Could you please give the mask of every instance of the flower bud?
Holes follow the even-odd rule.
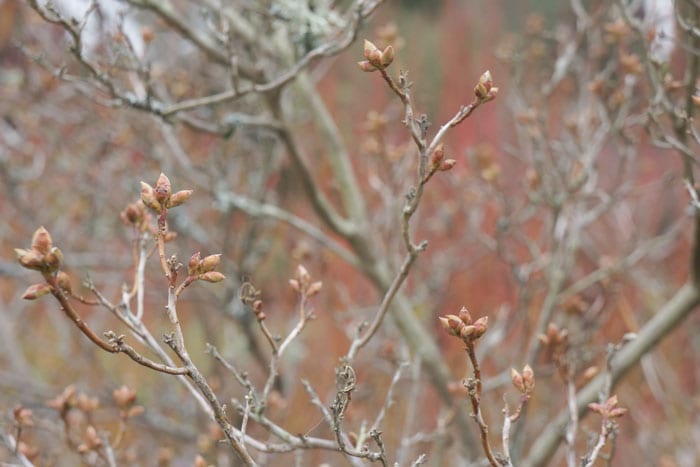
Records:
[[[52,239],[48,231],[42,226],[35,231],[33,235],[31,248],[40,254],[44,254],[48,253],[52,246]]]
[[[225,279],[225,275],[219,272],[215,271],[210,271],[199,275],[199,279],[200,279],[207,282],[215,283],[223,281]]]
[[[166,205],[167,208],[172,208],[180,205],[184,203],[192,196],[193,190],[182,190],[173,194],[169,199]]]
[[[303,265],[298,265],[295,275],[295,277],[298,282],[300,289],[304,291],[309,287],[311,280],[311,276]]]
[[[476,321],[474,323],[475,330],[474,334],[474,338],[477,339],[481,337],[486,331],[488,327],[488,318],[487,316],[483,316]]]
[[[369,61],[365,60],[357,62],[357,63],[360,69],[365,72],[372,72],[377,70],[377,68],[372,65]]]
[[[156,185],[154,189],[155,198],[158,202],[162,204],[166,203],[169,199],[171,195],[172,191],[171,184],[169,178],[165,174],[161,173],[157,181]]]
[[[478,338],[478,336],[475,336],[476,330],[476,329],[475,325],[463,325],[460,330],[459,333],[459,337],[466,341],[467,340],[473,338]]]
[[[390,65],[393,61],[395,56],[393,47],[389,44],[384,50],[381,55],[381,63],[383,67],[386,67]]]
[[[291,279],[287,282],[289,282],[289,284],[296,293],[300,292],[300,285],[298,281],[294,279]]]
[[[142,181],[141,184],[141,199],[144,205],[158,213],[162,212],[162,207],[156,198],[154,188],[147,183]]]
[[[430,156],[428,164],[430,170],[434,170],[438,169],[440,165],[444,158],[444,147],[442,143],[440,143],[433,152]]]
[[[51,287],[43,282],[39,284],[35,284],[28,287],[23,294],[22,298],[26,300],[34,300],[51,292]]]
[[[457,161],[454,159],[446,159],[440,164],[439,169],[441,171],[447,171],[451,169],[455,166]]]
[[[61,250],[56,247],[52,247],[49,252],[45,256],[44,263],[48,272],[55,272],[60,266],[63,260],[63,256]]]
[[[471,324],[472,322],[472,318],[467,308],[463,306],[460,310],[459,313],[459,319],[466,324]]]
[[[490,72],[488,70],[482,74],[477,84],[474,89],[474,93],[479,100],[484,101],[488,99],[488,95],[491,90],[493,86],[493,81]],[[495,93],[491,98],[495,97]]]
[[[365,39],[364,42],[364,55],[366,59],[371,61],[370,59],[373,53],[379,51],[375,44],[374,44],[370,41]]]
[[[195,252],[191,257],[188,263],[188,275],[192,276],[200,273],[200,265],[201,257],[200,252]]]
[[[379,69],[383,69],[384,68],[382,62],[382,52],[378,49],[373,51],[370,55],[368,59],[370,63],[374,66]]]
[[[130,388],[123,384],[119,389],[115,389],[113,392],[113,399],[115,403],[118,407],[122,409],[126,409],[132,405],[135,401],[136,397],[136,391]]]
[[[318,282],[313,282],[308,288],[306,292],[306,296],[309,297],[316,295],[321,289],[322,287],[322,282],[320,281],[316,281]]]
[[[42,255],[33,250],[28,250],[16,248],[15,251],[19,262],[21,266],[28,269],[37,270],[44,270],[44,259]]]
[[[200,261],[200,272],[205,273],[213,270],[219,265],[221,258],[221,254],[216,254],[207,256]]]
[[[511,368],[511,381],[513,385],[519,392],[524,393],[526,393],[522,375],[516,370],[513,368]]]

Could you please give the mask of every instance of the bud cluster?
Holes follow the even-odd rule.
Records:
[[[133,225],[138,230],[142,232],[148,230],[151,223],[151,215],[147,211],[146,206],[142,200],[128,204],[126,208],[120,213],[120,217],[123,222],[128,225]]]
[[[239,298],[242,303],[251,307],[258,321],[264,321],[266,317],[265,313],[263,311],[263,302],[261,299],[261,291],[255,288],[253,284],[249,282],[243,282],[239,291]]]
[[[614,396],[609,397],[604,404],[596,403],[592,403],[588,404],[588,408],[592,411],[601,415],[606,420],[622,417],[629,409],[622,407],[618,407],[618,399],[616,395],[612,395]]]
[[[364,54],[366,60],[358,62],[358,65],[362,71],[371,72],[384,69],[390,65],[394,59],[394,48],[389,44],[382,52],[376,45],[366,39],[364,42]]]
[[[445,316],[439,317],[442,326],[450,334],[459,338],[466,343],[470,343],[478,339],[487,331],[488,325],[488,317],[484,316],[474,321],[466,307],[462,307],[458,315],[454,315],[450,314]]]
[[[53,273],[57,271],[62,263],[63,257],[62,252],[58,248],[53,246],[52,239],[49,233],[44,227],[40,227],[34,232],[31,247],[29,250],[17,248],[15,250],[20,265],[28,269],[40,271],[46,273]]]
[[[523,395],[528,396],[532,393],[535,385],[535,380],[534,373],[532,369],[529,365],[525,365],[522,370],[522,374],[513,368],[511,368],[511,380],[514,387]]]
[[[192,190],[182,190],[172,194],[171,184],[169,179],[165,174],[161,173],[154,188],[146,182],[141,181],[141,199],[145,206],[160,214],[165,209],[173,208],[182,204],[189,199],[193,192]]]
[[[191,256],[187,266],[188,276],[214,283],[222,281],[225,277],[222,273],[213,270],[219,265],[221,258],[221,254],[209,255],[202,259],[200,252],[197,252]]]
[[[433,173],[437,171],[447,171],[453,168],[456,164],[456,159],[445,159],[444,145],[440,143],[430,156],[428,162],[428,173]]]
[[[310,275],[304,266],[298,265],[294,278],[289,280],[290,286],[298,293],[306,297],[310,297],[317,294],[322,289],[322,282],[320,281],[313,282]]]
[[[493,86],[493,82],[492,77],[490,71],[486,70],[481,76],[477,84],[474,89],[474,93],[478,100],[482,103],[487,102],[493,100],[496,96],[498,92],[498,88]]]

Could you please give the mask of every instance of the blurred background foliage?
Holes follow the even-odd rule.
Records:
[[[184,261],[195,251],[224,254],[223,271],[232,281],[219,287],[209,284],[189,288],[180,305],[190,351],[224,401],[244,393],[204,350],[208,341],[257,381],[264,380],[267,350],[251,329],[251,318],[235,299],[240,281],[250,277],[262,290],[270,325],[285,331],[295,319],[295,296],[286,283],[300,261],[325,287],[313,303],[317,314],[282,366],[283,385],[271,413],[291,432],[330,436],[298,381],[307,378],[325,399],[334,393],[333,371],[347,347],[349,331],[381,298],[364,276],[286,225],[219,208],[216,190],[228,189],[275,202],[306,219],[315,219],[296,174],[266,129],[240,128],[227,139],[168,125],[136,110],[113,108],[94,102],[85,83],[64,84],[40,63],[61,64],[66,54],[65,33],[47,25],[19,0],[0,0],[0,341],[0,410],[6,415],[19,402],[49,421],[28,434],[41,451],[42,465],[61,465],[67,450],[53,438],[61,428],[45,402],[71,384],[102,402],[95,418],[114,431],[112,390],[124,384],[135,389],[146,413],[132,421],[124,441],[126,463],[158,457],[185,466],[200,452],[216,465],[218,435],[181,388],[125,359],[97,352],[49,301],[23,303],[19,297],[32,278],[14,263],[13,247],[27,247],[34,228],[45,224],[64,253],[76,288],[88,274],[108,297],[117,297],[132,273],[131,232],[119,219],[119,211],[138,198],[140,179],[153,184],[161,171],[168,173],[176,189],[195,188],[193,199],[173,214],[172,229],[180,233],[173,247]],[[489,315],[504,335],[484,356],[485,375],[499,378],[512,366],[520,368],[544,293],[543,278],[533,271],[527,300],[510,264],[480,240],[478,230],[494,238],[506,231],[504,207],[527,209],[526,162],[519,158],[512,88],[533,80],[556,56],[556,47],[546,44],[518,75],[509,62],[497,59],[499,47],[539,48],[538,27],[552,33],[573,20],[566,1],[434,1],[388,1],[359,34],[379,43],[388,38],[397,48],[396,69],[408,69],[417,108],[428,115],[435,129],[471,98],[475,81],[488,68],[502,91],[498,98],[448,135],[445,144],[458,167],[430,183],[415,234],[431,243],[406,286],[415,310],[439,341],[458,388],[467,368],[462,349],[443,334],[435,318],[467,305],[476,316]],[[386,193],[405,193],[413,166],[403,158],[408,137],[401,123],[402,108],[377,76],[356,70],[362,47],[358,42],[344,52],[312,68],[311,77],[341,131],[371,207],[378,248],[393,258],[403,250],[395,225],[402,199],[386,200]],[[619,465],[694,465],[698,460],[700,319],[694,315],[633,372],[617,391],[631,415],[622,420],[617,444]],[[638,329],[686,278],[691,235],[682,228],[660,247],[627,270],[561,304],[560,322],[578,332],[585,365],[600,365],[606,343]],[[570,269],[565,271],[568,284],[598,267],[601,260],[620,257],[640,241],[671,230],[688,205],[677,156],[651,146],[649,136],[637,130],[625,201],[594,226]],[[203,65],[195,53],[158,31],[147,51],[159,65],[152,70],[174,97],[187,98],[221,90],[222,71]],[[389,328],[357,365],[361,384],[347,415],[347,426],[358,424],[379,407],[397,361],[409,356],[395,329]],[[417,416],[407,431],[433,431],[444,410],[431,386],[409,384],[425,375],[417,366],[398,388],[386,423],[385,444],[399,448],[408,412]],[[520,435],[525,446],[537,436],[548,416],[565,406],[565,389],[550,366],[540,362],[529,424]],[[338,197],[317,131],[303,107],[298,109],[296,136],[314,159],[314,170],[333,200]],[[149,261],[147,273],[148,323],[157,337],[168,329],[162,313],[165,286],[156,261]],[[541,238],[548,225],[545,214],[519,226],[519,234],[503,233],[503,246],[519,261],[529,256],[518,235]],[[551,120],[544,125],[556,135],[562,129],[571,83],[546,103]],[[389,150],[380,156],[373,152],[367,115],[374,111],[387,117],[382,138]],[[607,170],[621,163],[613,140],[598,161],[602,183],[614,187],[616,178]],[[83,314],[95,330],[117,327],[111,315],[87,308]],[[492,422],[497,426],[505,388],[498,386],[488,394]],[[434,444],[415,442],[410,455],[455,442],[450,436]],[[487,181],[479,161],[498,165],[498,179]],[[326,453],[309,453],[308,463],[338,461]],[[68,60],[67,69],[76,77],[85,72]],[[254,112],[258,103],[243,99],[243,108]],[[595,433],[597,420],[586,420],[588,433]],[[9,461],[11,455],[0,450],[0,460]],[[250,432],[261,437],[263,431],[253,425]]]

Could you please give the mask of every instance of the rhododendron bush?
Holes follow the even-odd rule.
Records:
[[[700,138],[696,124],[700,8],[693,2],[542,2],[538,12],[526,2],[257,1],[104,0],[84,1],[0,0],[0,246],[0,410],[0,461],[20,465],[493,465],[693,465],[699,461],[697,414],[700,282],[700,187],[695,179]]]

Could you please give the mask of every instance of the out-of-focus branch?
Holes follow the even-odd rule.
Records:
[[[221,190],[217,190],[218,202],[222,205],[223,209],[230,209],[231,206],[244,211],[248,216],[255,217],[265,216],[286,223],[318,241],[349,264],[355,267],[361,268],[361,264],[359,260],[355,255],[326,234],[321,230],[305,220],[273,204],[259,202],[232,192],[225,192]]]
[[[677,291],[675,295],[644,325],[634,340],[626,344],[617,354],[610,364],[610,375],[602,374],[586,385],[578,394],[576,398],[576,405],[580,417],[587,409],[588,404],[596,401],[600,391],[606,382],[606,378],[610,377],[613,385],[617,382],[681,322],[700,304],[700,291],[697,286],[691,283],[687,283]],[[544,431],[532,445],[529,454],[521,465],[528,467],[542,466],[546,464],[560,444],[565,432],[565,428],[570,418],[569,410],[565,409],[552,421],[547,426]]]

